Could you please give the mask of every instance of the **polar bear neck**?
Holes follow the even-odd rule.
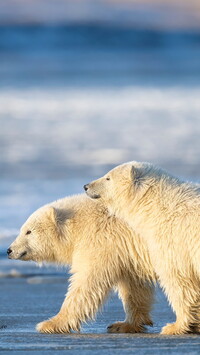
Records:
[[[183,182],[178,179],[163,172],[160,176],[146,178],[140,189],[140,186],[137,191],[130,184],[129,188],[116,198],[114,205],[110,207],[110,212],[123,219],[132,226],[137,233],[145,233],[145,231],[150,230],[154,234],[157,227],[158,221],[173,220],[177,216],[183,215],[193,208],[192,206],[198,204],[200,207],[200,191],[199,187],[192,184]]]

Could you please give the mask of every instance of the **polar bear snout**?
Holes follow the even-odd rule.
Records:
[[[18,248],[14,246],[11,245],[7,250],[7,254],[9,259],[24,259],[25,255],[26,257],[27,251],[25,248],[21,249],[23,248]]]
[[[101,197],[99,193],[97,193],[93,187],[92,183],[90,183],[85,185],[84,186],[84,190],[85,190],[87,195],[91,198],[93,199],[97,199]]]
[[[12,249],[10,248],[7,249],[7,254],[10,259],[10,254],[12,253]]]
[[[11,248],[11,245],[7,250],[7,254],[9,259],[17,259],[14,250],[13,252],[13,248]]]

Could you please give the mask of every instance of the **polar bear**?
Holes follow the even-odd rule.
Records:
[[[8,249],[8,254],[10,259],[31,260],[38,262],[45,261],[72,266],[70,271],[72,275],[69,288],[65,299],[58,314],[52,318],[37,324],[36,330],[45,333],[66,333],[72,331],[79,331],[82,322],[93,318],[112,288],[116,288],[122,300],[126,316],[125,321],[115,323],[108,327],[108,332],[115,333],[143,332],[145,325],[151,325],[150,312],[153,300],[153,295],[155,276],[146,248],[139,240],[138,236],[123,222],[108,214],[107,210],[98,202],[91,199],[84,194],[64,198],[44,206],[33,213],[23,225],[18,236]]]
[[[183,182],[157,167],[149,163],[142,163],[133,161],[118,166],[110,171],[103,177],[84,186],[87,193],[91,198],[100,200],[108,208],[109,212],[117,217],[121,218],[133,228],[140,237],[141,241],[145,243],[149,253],[152,265],[160,283],[166,293],[176,315],[176,323],[168,324],[162,329],[162,334],[181,334],[190,331],[200,331],[200,186],[190,183]]]

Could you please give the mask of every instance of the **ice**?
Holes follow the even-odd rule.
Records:
[[[200,87],[196,86],[190,87],[156,87],[130,86],[113,88],[73,88],[37,89],[5,90],[0,91],[0,120],[1,124],[0,137],[0,165],[3,176],[8,176],[11,172],[13,177],[51,177],[62,178],[67,176],[72,172],[78,177],[83,171],[86,176],[102,174],[108,166],[118,165],[122,162],[132,160],[151,161],[186,177],[198,178],[200,171],[200,149],[199,145],[200,123]]]

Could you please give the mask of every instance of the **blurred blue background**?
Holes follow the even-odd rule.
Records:
[[[150,161],[163,167],[178,175],[189,179],[198,180],[200,173],[200,7],[199,1],[157,0],[28,0],[1,0],[0,5],[0,200],[0,239],[3,247],[14,237],[27,216],[39,206],[57,198],[74,193],[82,192],[82,185],[104,173],[113,166],[129,160]]]

